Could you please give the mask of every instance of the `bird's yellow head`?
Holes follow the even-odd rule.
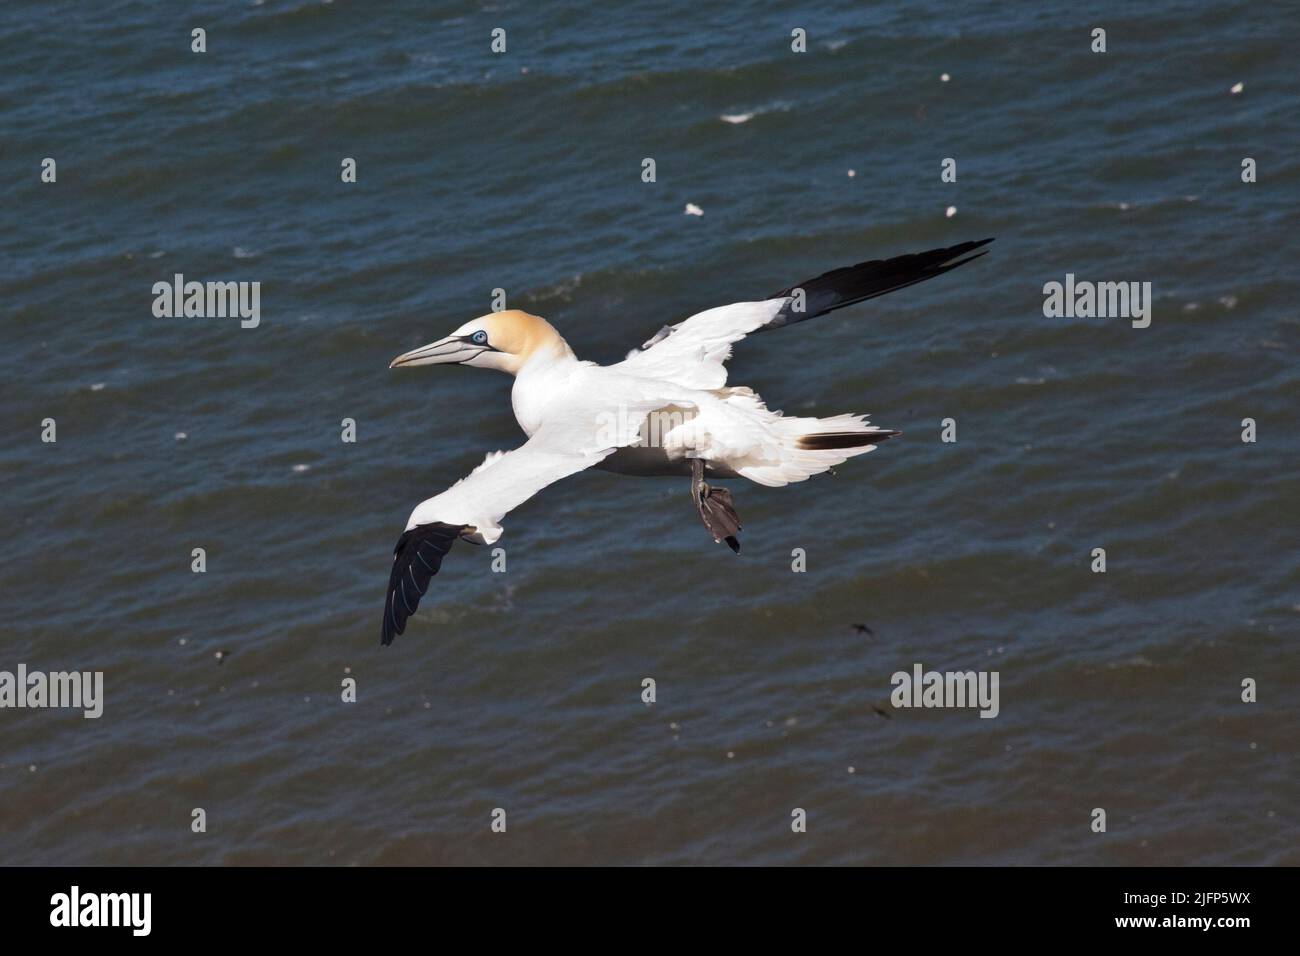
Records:
[[[390,368],[422,365],[458,364],[497,369],[514,375],[535,358],[564,354],[569,349],[562,337],[544,318],[519,310],[507,310],[479,317],[463,325],[447,337],[400,355],[390,363]]]

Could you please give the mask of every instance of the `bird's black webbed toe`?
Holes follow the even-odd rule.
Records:
[[[700,518],[716,542],[726,542],[734,553],[739,553],[740,545],[736,536],[742,528],[730,490],[705,484],[702,479],[704,469],[702,460],[694,459],[692,463],[692,495]]]

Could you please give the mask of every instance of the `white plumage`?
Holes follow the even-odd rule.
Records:
[[[825,418],[787,417],[771,409],[748,387],[726,387],[728,359],[735,343],[758,331],[792,324],[936,276],[979,256],[968,254],[991,239],[836,270],[767,298],[709,309],[662,330],[616,365],[602,366],[579,360],[560,334],[541,317],[515,310],[480,316],[443,339],[399,356],[391,365],[459,364],[498,369],[516,376],[511,403],[528,441],[510,452],[493,452],[467,476],[414,508],[395,553],[383,630],[384,644],[402,631],[455,537],[491,545],[501,537],[503,516],[550,484],[592,466],[626,474],[692,476],[698,513],[716,540],[724,539],[738,552],[739,523],[728,491],[703,484],[702,477],[740,477],[771,488],[802,481],[876,448],[876,442],[899,433],[872,428],[865,415],[843,414]]]

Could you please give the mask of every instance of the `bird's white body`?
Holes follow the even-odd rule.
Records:
[[[729,341],[743,336],[755,323],[771,320],[781,302],[739,304],[703,314],[715,323],[698,323],[698,316],[681,324],[675,336],[655,345],[665,352],[648,361],[654,350],[635,352],[619,364],[604,366],[580,360],[553,328],[516,368],[511,400],[516,419],[529,441],[513,453],[492,455],[464,481],[418,505],[408,520],[408,530],[435,520],[475,527],[468,539],[491,544],[500,536],[500,517],[519,502],[502,484],[507,478],[526,497],[560,477],[592,466],[632,475],[689,475],[690,459],[700,459],[713,477],[741,477],[771,487],[807,479],[876,446],[865,442],[857,447],[814,450],[799,447],[800,438],[818,433],[873,433],[864,416],[843,415],[828,419],[787,417],[768,409],[751,389],[724,387]],[[469,336],[484,321],[476,319],[454,335]],[[512,321],[545,322],[521,313]],[[517,466],[508,460],[523,455]]]
[[[722,478],[744,477],[763,485],[778,486],[812,477],[845,460],[844,451],[808,453],[794,447],[801,435],[825,431],[871,430],[864,416],[840,416],[831,419],[789,418],[767,409],[754,391],[744,387],[697,389],[669,380],[629,372],[623,365],[603,366],[578,360],[570,353],[533,363],[518,375],[511,395],[515,416],[525,434],[531,437],[548,421],[590,420],[594,432],[611,425],[616,450],[594,467],[616,473],[640,476],[689,476],[689,458],[702,459],[709,475]],[[637,414],[635,443],[621,443],[623,418]],[[846,450],[853,455],[867,452],[870,446]]]
[[[725,385],[732,345],[754,332],[792,324],[936,276],[978,256],[963,257],[991,239],[837,269],[766,299],[710,309],[660,331],[618,363],[604,367],[578,358],[563,337],[543,318],[516,310],[480,316],[445,338],[399,356],[391,365],[462,364],[514,374],[512,410],[528,441],[510,452],[493,452],[465,478],[414,508],[395,553],[383,633],[384,644],[399,634],[456,537],[490,545],[500,538],[502,516],[550,484],[592,466],[631,475],[690,475],[697,509],[711,535],[738,551],[739,522],[728,490],[707,487],[702,477],[742,478],[771,488],[799,482],[876,448],[874,442],[899,434],[871,427],[864,415],[843,414],[827,418],[788,417],[769,409],[751,389]]]

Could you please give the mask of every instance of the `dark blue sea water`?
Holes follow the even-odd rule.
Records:
[[[7,863],[1297,864],[1300,383],[1296,222],[1300,204],[1300,86],[1295,5],[1245,2],[870,4],[267,2],[5,3],[0,10],[0,288],[4,558],[0,571],[0,669],[103,670],[104,714],[0,709],[0,859]],[[553,486],[506,518],[507,573],[492,573],[490,548],[456,547],[403,638],[382,650],[377,639],[393,545],[411,509],[496,450],[520,444],[506,377],[460,367],[389,371],[388,360],[490,310],[493,291],[555,323],[583,358],[613,362],[663,325],[714,305],[760,297],[830,268],[995,235],[991,255],[948,276],[737,346],[730,377],[793,415],[861,412],[906,434],[827,477],[779,490],[732,484],[746,528],[741,558],[707,539],[681,481],[586,473]],[[1000,673],[1000,714],[892,708],[890,676],[914,665]],[[1152,322],[1043,316],[1043,285],[1066,277],[1152,283]],[[261,282],[261,320],[154,317],[152,284],[185,278]],[[791,833],[791,809],[807,810],[808,832]],[[1093,27],[1107,29],[1107,53],[1091,53]],[[507,833],[489,831],[493,808],[507,810]],[[341,182],[342,159],[356,159],[357,182]]]

